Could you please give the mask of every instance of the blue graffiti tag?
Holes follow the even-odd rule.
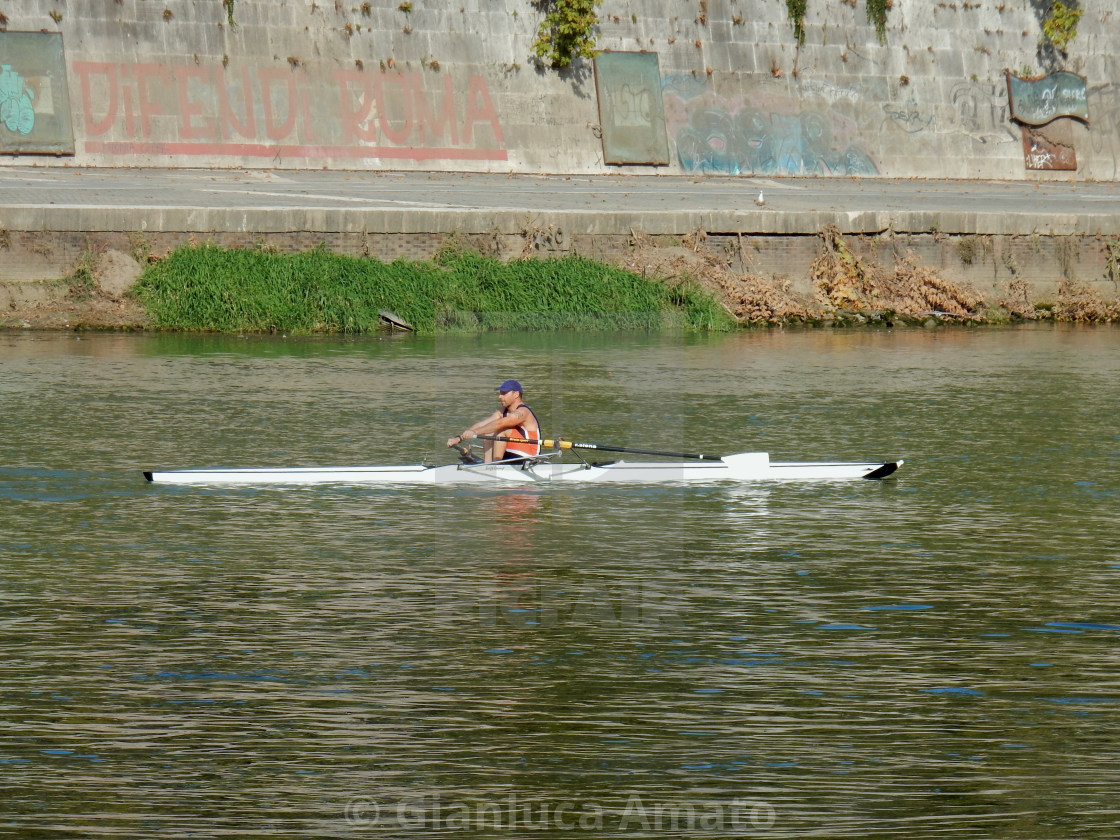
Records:
[[[723,108],[709,107],[691,111],[688,125],[680,129],[675,137],[679,162],[684,170],[733,174],[787,174],[874,175],[878,170],[865,153],[851,145],[841,149],[834,146],[828,116],[810,110],[797,115],[774,114],[748,107],[733,115]]]
[[[0,65],[0,122],[10,131],[26,135],[30,134],[34,127],[35,115],[32,102],[33,92],[25,86],[24,79],[8,65]]]

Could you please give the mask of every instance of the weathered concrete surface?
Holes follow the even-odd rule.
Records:
[[[701,239],[723,251],[736,270],[783,277],[803,286],[821,246],[820,233],[832,225],[867,254],[897,260],[909,254],[952,279],[969,281],[988,294],[999,294],[1012,279],[1030,283],[1038,300],[1052,299],[1058,280],[1064,277],[1093,284],[1110,299],[1116,297],[1115,276],[1120,260],[1120,183],[1046,183],[874,179],[531,176],[451,173],[363,173],[322,171],[88,170],[56,168],[0,168],[0,279],[28,279],[20,263],[33,258],[42,279],[69,277],[82,260],[114,250],[138,260],[185,244],[211,241],[229,247],[268,247],[291,252],[324,243],[336,251],[381,257],[429,258],[453,236],[502,257],[574,253],[617,261],[642,237],[666,246]]]
[[[66,297],[69,290],[67,286],[63,285],[37,282],[0,281],[0,311],[34,308],[61,300]]]
[[[72,158],[30,157],[45,165],[332,169],[597,174],[650,172],[650,166],[605,164],[601,109],[606,103],[589,62],[562,73],[536,67],[531,51],[543,13],[528,0],[376,0],[364,3],[298,0],[125,0],[68,4],[4,0],[7,31],[62,32],[76,154]],[[816,0],[807,4],[804,45],[797,46],[784,2],[767,0],[603,0],[596,44],[603,50],[656,53],[669,162],[656,171],[686,173],[1066,180],[1113,180],[1120,171],[1120,14],[1113,0],[1081,0],[1082,22],[1065,58],[1038,50],[1046,2],[896,2],[889,13],[882,44],[862,2]],[[1022,129],[1010,119],[1004,70],[1036,74],[1060,67],[1086,76],[1090,125],[1062,118],[1065,149],[1076,154],[1076,170],[1060,172],[1027,171]],[[652,101],[638,96],[630,103],[614,102],[628,120],[649,123]],[[0,166],[29,161],[0,154]]]
[[[118,300],[124,298],[143,272],[143,268],[137,260],[131,256],[114,249],[110,249],[98,255],[93,269],[95,282],[100,293],[106,298]]]
[[[573,234],[619,234],[637,230],[649,234],[681,234],[697,230],[713,233],[815,235],[831,224],[843,233],[928,232],[998,235],[1120,235],[1120,182],[1050,183],[883,179],[513,176],[478,173],[369,173],[318,171],[140,170],[32,168],[0,168],[0,227],[10,231],[226,231],[253,234],[276,232],[519,233],[528,226],[560,225]]]

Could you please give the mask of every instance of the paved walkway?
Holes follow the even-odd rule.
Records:
[[[1120,234],[1120,183],[938,181],[881,179],[639,176],[512,176],[493,174],[285,170],[81,169],[76,168],[0,166],[0,230],[163,231],[463,232],[520,232],[528,226],[554,225],[585,233],[682,233],[702,229],[710,233],[814,234],[831,223],[844,232],[927,232],[995,234]]]

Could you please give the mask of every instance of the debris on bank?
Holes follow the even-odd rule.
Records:
[[[623,266],[670,283],[690,280],[713,292],[740,325],[783,325],[802,324],[830,326],[957,323],[996,324],[1030,320],[1050,320],[1066,322],[1101,323],[1120,322],[1120,300],[1105,300],[1087,284],[1060,279],[1054,304],[1032,304],[1030,283],[1018,277],[1009,282],[998,300],[989,301],[971,284],[947,279],[936,269],[920,264],[912,253],[883,266],[857,257],[834,227],[822,232],[821,252],[810,268],[812,294],[798,293],[789,279],[734,271],[729,256],[706,247],[703,236],[692,237],[683,247],[665,248],[638,234],[632,236],[633,251]]]

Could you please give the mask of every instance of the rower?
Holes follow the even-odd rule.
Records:
[[[517,380],[509,379],[497,386],[499,409],[487,417],[473,424],[460,434],[448,439],[447,446],[452,448],[479,435],[497,435],[497,440],[485,440],[483,450],[485,463],[500,460],[513,460],[520,461],[540,454],[541,448],[540,440],[542,435],[539,423],[532,409],[523,402],[523,388]],[[519,440],[513,441],[505,440],[512,437]]]

